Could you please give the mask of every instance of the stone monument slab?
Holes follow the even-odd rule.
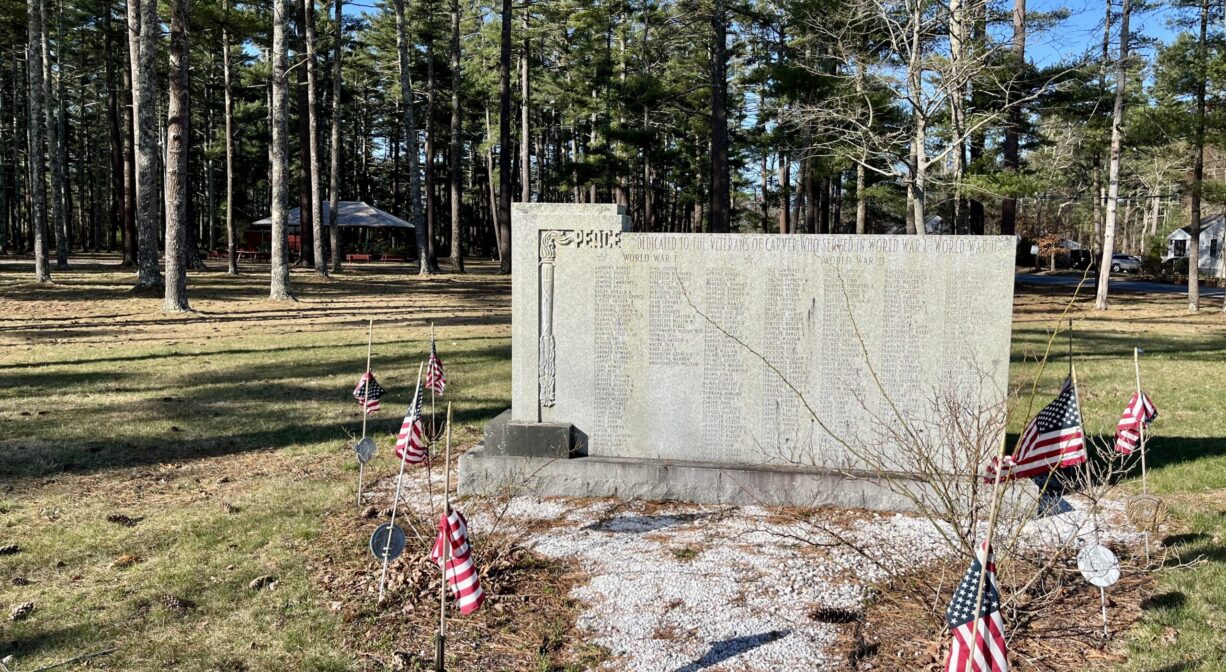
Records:
[[[788,476],[868,475],[886,468],[907,472],[906,455],[889,446],[889,436],[906,422],[921,421],[942,395],[957,395],[972,407],[1001,405],[1007,392],[1015,239],[1002,236],[906,236],[634,233],[616,205],[517,204],[513,209],[512,406],[507,429],[541,424],[544,437],[551,427],[572,426],[576,446],[563,452],[556,446],[471,451],[461,459],[461,491],[490,491],[530,466],[542,489],[558,494],[589,495],[635,492],[655,498],[735,499],[734,472],[743,483],[780,488]],[[767,499],[776,503],[789,498],[773,492]],[[569,464],[549,466],[565,453]],[[668,482],[695,478],[698,486]]]

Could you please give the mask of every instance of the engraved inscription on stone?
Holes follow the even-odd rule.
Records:
[[[615,445],[627,439],[625,411],[630,387],[626,361],[628,357],[629,319],[632,310],[629,266],[606,264],[593,269],[593,288],[592,299],[595,312],[592,328],[592,340],[591,361],[594,368],[593,405],[595,412],[593,434],[603,444]]]
[[[900,419],[926,418],[934,399],[952,389],[986,406],[1002,401],[1006,388],[1011,311],[1013,240],[1002,237],[815,236],[662,234],[585,231],[582,218],[566,221],[567,243],[552,248],[551,298],[516,303],[515,321],[549,325],[556,340],[551,365],[557,381],[554,405],[540,412],[544,420],[569,423],[586,436],[589,455],[747,464],[811,465],[844,468],[870,467],[849,447],[880,442]],[[542,400],[517,387],[514,407],[540,408]],[[543,275],[523,287],[542,291]],[[551,308],[547,318],[520,311]]]

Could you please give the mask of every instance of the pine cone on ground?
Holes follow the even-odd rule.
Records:
[[[32,602],[26,602],[15,607],[10,613],[10,620],[14,622],[24,620],[30,616],[35,609],[35,604]]]

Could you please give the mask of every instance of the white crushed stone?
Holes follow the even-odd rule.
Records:
[[[523,544],[546,557],[575,560],[590,579],[571,594],[585,605],[577,624],[591,642],[607,648],[614,657],[600,669],[643,672],[756,671],[791,669],[842,669],[848,653],[835,646],[840,626],[813,619],[817,609],[858,611],[870,595],[871,586],[893,574],[936,561],[952,552],[932,522],[907,514],[815,512],[815,524],[766,522],[772,512],[758,507],[722,507],[680,503],[653,505],[612,500],[567,500],[517,496],[504,501],[473,499],[461,504],[474,529],[544,528],[526,535]],[[1080,547],[1094,540],[1096,522],[1100,541],[1134,542],[1140,537],[1123,526],[1123,505],[1104,501],[1093,516],[1086,500],[1068,497],[1069,510],[1024,523],[1018,536],[1020,548]],[[424,477],[407,478],[402,499],[420,513],[429,506]],[[368,501],[390,501],[393,477],[368,494]],[[859,554],[822,531],[822,526],[861,546],[867,553]],[[434,511],[441,504],[437,478],[434,489]]]

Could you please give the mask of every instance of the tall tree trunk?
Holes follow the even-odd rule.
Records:
[[[511,273],[510,227],[511,221],[512,162],[511,143],[511,76],[512,4],[511,0],[502,0],[500,71],[499,173],[498,217],[496,222],[498,236],[497,240],[501,274]]]
[[[231,48],[229,32],[230,0],[225,1],[225,16],[222,32],[225,140],[226,169],[225,186],[227,250],[227,273],[236,276],[239,272],[237,256],[236,235],[233,216],[234,182],[234,144]]]
[[[1099,310],[1107,310],[1111,259],[1114,252],[1119,190],[1119,179],[1125,92],[1129,39],[1130,0],[1123,0],[1121,16],[1119,57],[1116,66],[1116,87],[1113,113],[1108,194],[1104,232],[1103,254],[1099,268],[1095,308]],[[1199,213],[1194,211],[1194,219],[1198,220]]]
[[[170,40],[167,139],[166,196],[169,202],[165,236],[165,282],[164,311],[177,312],[189,310],[186,279],[187,254],[188,204],[190,113],[189,57],[187,31],[187,0],[170,0]]]
[[[461,18],[459,0],[451,0],[451,60],[452,82],[450,155],[449,160],[451,232],[451,259],[454,273],[464,273],[464,254],[462,244],[462,230],[460,218],[462,191],[462,156],[461,152],[462,136],[462,113],[460,101],[461,67],[460,32]]]
[[[108,111],[107,116],[110,145],[111,172],[108,251],[113,249],[115,233],[122,225],[124,217],[125,201],[124,174],[125,168],[123,138],[121,132],[121,116],[118,99],[120,94],[116,79],[114,63],[114,38],[112,7],[108,3],[104,10],[105,49],[104,53]]]
[[[923,23],[922,4],[919,0],[913,0],[913,14],[911,18],[910,55],[907,70],[909,94],[912,98],[913,114],[913,132],[911,174],[909,186],[909,202],[912,207],[912,227],[915,234],[921,236],[926,235],[926,172],[927,164],[926,143],[927,119],[922,104],[923,93],[922,28]]]
[[[9,177],[10,167],[8,154],[10,150],[10,139],[6,137],[6,116],[7,112],[5,92],[5,72],[0,69],[0,254],[5,254],[10,251],[11,237],[11,221],[9,206]],[[19,84],[13,80],[11,87],[14,97]]]
[[[779,156],[780,168],[780,197],[779,220],[779,233],[784,234],[791,233],[791,163],[789,155],[782,151]]]
[[[866,168],[862,165],[857,163],[856,170],[856,226],[855,231],[858,235],[867,233],[867,198],[864,192],[866,188]]]
[[[866,169],[862,162],[856,162],[856,234],[865,234],[867,225],[867,198],[865,194],[866,184]],[[855,88],[858,95],[863,95],[864,89],[864,68],[863,63],[857,62],[856,69]]]
[[[818,201],[819,205],[818,216],[818,232],[824,234],[832,233],[830,212],[831,210],[831,191],[832,193],[831,181],[829,177],[823,177],[815,181],[815,186],[818,190]]]
[[[1196,87],[1196,110],[1195,117],[1193,178],[1191,188],[1191,214],[1188,229],[1190,236],[1188,248],[1188,309],[1192,312],[1199,312],[1199,244],[1201,232],[1201,212],[1204,175],[1204,156],[1206,125],[1206,87],[1208,76],[1207,26],[1209,9],[1208,0],[1201,0],[1199,33],[1197,46]],[[1127,27],[1127,15],[1125,13],[1122,26]],[[1120,94],[1117,87],[1117,108]],[[1113,136],[1113,154],[1116,149]],[[1115,167],[1113,159],[1113,179]]]
[[[435,247],[437,188],[436,184],[437,152],[435,114],[435,73],[434,32],[432,26],[428,32],[427,51],[427,90],[425,172],[425,193],[426,247],[427,272],[438,272],[437,259]]]
[[[288,166],[287,137],[288,96],[287,85],[287,35],[290,9],[287,0],[273,0],[273,34],[271,56],[271,144],[271,267],[270,300],[293,300],[290,283],[290,271],[288,255],[287,198],[287,178]]]
[[[30,206],[30,219],[34,249],[36,281],[40,283],[51,282],[51,277],[48,260],[47,235],[46,157],[45,142],[44,76],[42,44],[44,28],[43,21],[43,0],[28,0],[27,68],[28,78],[27,96],[29,115],[27,131],[28,139]]]
[[[136,141],[137,202],[136,223],[139,237],[138,276],[136,287],[139,291],[158,289],[163,282],[158,263],[158,231],[161,218],[158,188],[159,141],[157,124],[156,67],[156,43],[160,28],[157,15],[157,0],[130,0],[139,3],[140,27],[134,111],[137,126]]]
[[[309,167],[311,222],[312,226],[312,254],[316,276],[327,277],[328,273],[323,236],[321,176],[321,154],[319,144],[318,98],[318,86],[314,0],[304,0],[304,19],[307,65],[307,104],[310,160]]]
[[[500,246],[496,249],[501,255],[501,232],[499,226],[500,214],[498,210],[500,204],[494,181],[494,145],[490,120],[490,113],[487,105],[485,112],[486,143],[489,149],[485,152],[486,172],[488,179],[488,190],[489,216],[492,223],[496,243]]]
[[[522,52],[520,59],[521,111],[520,165],[521,181],[521,202],[529,202],[531,198],[531,138],[529,125],[530,115],[530,45],[529,28],[531,5],[531,0],[525,0],[523,9],[522,22],[523,35]]]
[[[714,233],[725,233],[730,231],[731,205],[730,177],[728,150],[727,89],[727,56],[726,52],[727,30],[727,16],[725,0],[715,0],[711,18],[713,42],[711,54],[711,73],[712,83],[711,106],[712,110],[711,165],[710,223],[709,230]]]
[[[333,0],[335,14],[333,30],[334,46],[331,134],[330,144],[329,207],[329,230],[333,272],[339,272],[342,267],[342,245],[338,219],[340,196],[341,133],[342,85],[343,27],[342,0]]]
[[[843,175],[842,171],[837,171],[830,179],[831,228],[829,233],[842,233],[843,184]]]
[[[414,229],[419,265],[419,274],[426,275],[431,273],[428,249],[428,232],[424,224],[418,138],[410,73],[409,52],[410,47],[403,0],[394,0],[396,23],[400,86],[402,94],[402,120],[403,132],[406,140],[409,190],[409,220]]]
[[[804,232],[810,234],[817,234],[817,217],[819,201],[815,192],[816,177],[813,158],[807,158],[802,161],[802,176],[804,200]]]
[[[50,48],[46,1],[41,4],[43,30],[41,36],[43,83],[47,132],[47,147],[51,176],[51,188],[48,210],[49,225],[53,230],[56,243],[56,269],[66,270],[70,243],[67,214],[65,210],[64,187],[64,166],[62,160],[62,139],[60,90],[56,83],[59,71],[53,67],[58,59],[59,44],[54,59]]]
[[[313,265],[314,227],[310,178],[310,167],[312,162],[309,117],[308,109],[309,103],[308,96],[307,67],[294,67],[295,76],[294,103],[297,114],[295,118],[298,140],[297,144],[299,159],[297,166],[298,178],[297,182],[298,188],[299,224],[298,233],[298,258],[294,266]],[[306,50],[305,43],[305,3],[309,0],[291,0],[290,10],[294,17],[294,40],[293,49],[297,61]]]
[[[968,13],[965,0],[950,0],[950,15],[949,34],[951,71],[949,97],[949,115],[950,131],[954,139],[953,158],[953,179],[954,183],[953,214],[953,233],[957,234],[965,228],[961,226],[964,215],[962,185],[965,175],[966,145],[964,134],[965,89],[964,72],[966,68],[965,58],[966,36],[966,18]]]
[[[1021,111],[1012,98],[1014,85],[1010,82],[1006,91],[1006,105],[1013,105],[1008,111],[1008,122],[1006,126],[1003,148],[1003,167],[1006,172],[1016,173],[1020,166],[1020,140]],[[1025,60],[1025,40],[1026,0],[1014,0],[1012,15],[1013,32],[1011,54],[1016,72],[1020,72]],[[1002,199],[1000,235],[1014,235],[1016,231],[1017,199],[1011,196]]]
[[[123,108],[124,172],[124,258],[121,266],[128,268],[136,268],[139,260],[139,236],[137,232],[136,217],[139,185],[136,174],[136,104],[139,86],[138,69],[139,41],[139,0],[127,0],[125,21],[128,51],[127,67],[122,68],[124,86],[128,94]]]

